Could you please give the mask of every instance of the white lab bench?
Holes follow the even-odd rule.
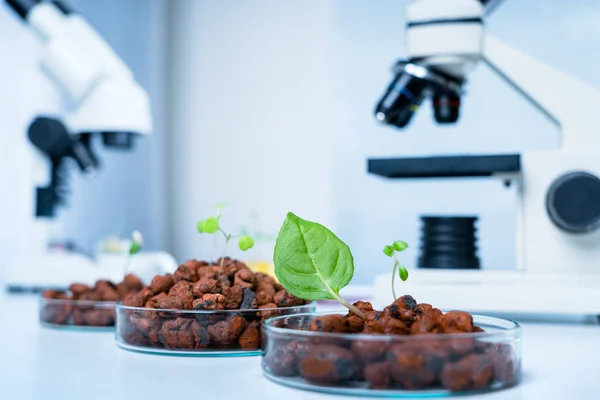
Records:
[[[271,399],[298,400],[343,399],[347,397],[307,392],[280,386],[263,377],[260,366],[260,357],[216,358],[173,357],[141,354],[118,349],[111,333],[99,333],[55,330],[40,327],[37,318],[38,306],[36,297],[21,295],[11,296],[0,294],[0,399],[39,400],[68,399],[86,400],[97,399],[126,400],[137,399]],[[600,399],[600,326],[559,324],[525,323],[523,327],[524,371],[523,381],[518,387],[486,395],[467,396],[471,399],[544,400],[554,399],[579,400]]]

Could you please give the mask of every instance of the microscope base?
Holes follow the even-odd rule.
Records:
[[[410,294],[419,302],[428,303],[445,310],[458,309],[474,313],[500,314],[504,316],[539,315],[569,315],[573,316],[600,315],[600,274],[536,273],[521,271],[448,270],[429,270],[419,269],[412,272],[410,277],[405,283],[396,278],[395,287],[397,295]],[[376,276],[373,289],[373,306],[380,309],[393,301],[390,273]]]

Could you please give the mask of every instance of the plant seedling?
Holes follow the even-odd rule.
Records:
[[[332,232],[321,224],[304,220],[289,211],[277,237],[274,253],[274,259],[275,273],[279,281],[286,290],[293,295],[304,299],[316,301],[321,300],[336,300],[364,320],[366,315],[340,296],[339,291],[349,284],[354,274],[354,260],[349,247]],[[398,252],[402,251],[409,246],[403,241],[397,241],[391,246],[386,246],[384,252],[392,257]],[[402,280],[407,280],[408,271],[402,266],[400,272]],[[394,273],[399,265],[396,259]]]
[[[406,242],[398,240],[391,245],[384,246],[383,253],[387,256],[393,258],[394,262],[391,284],[392,284],[392,292],[395,301],[397,298],[394,285],[395,281],[396,271],[399,271],[399,276],[402,281],[406,281],[409,275],[408,271],[405,267],[400,264],[397,258],[397,253],[401,252],[407,249],[408,245]]]
[[[205,233],[210,234],[221,233],[225,240],[225,242],[220,264],[220,272],[222,269],[227,247],[230,240],[238,237],[238,246],[241,251],[246,251],[254,246],[254,239],[248,235],[234,235],[230,233],[226,233],[222,228],[220,224],[221,214],[221,210],[227,205],[223,204],[216,205],[216,216],[208,218],[204,220],[200,220],[197,225],[197,229],[200,234]]]
[[[140,232],[136,230],[132,234],[132,241],[129,249],[127,258],[124,270],[126,276],[133,256],[138,253],[142,250],[143,242],[143,238]]]

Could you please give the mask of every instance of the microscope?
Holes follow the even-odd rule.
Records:
[[[136,82],[132,72],[111,48],[87,22],[62,1],[18,0],[5,0],[7,4],[36,35],[43,44],[40,68],[64,95],[66,112],[64,116],[37,116],[28,127],[28,138],[50,169],[48,184],[37,187],[35,208],[36,226],[35,232],[31,232],[28,253],[9,262],[5,282],[9,291],[36,291],[48,288],[63,289],[74,281],[89,283],[101,278],[118,280],[122,278],[128,244],[113,240],[112,251],[103,251],[95,259],[79,252],[67,251],[53,251],[48,247],[57,207],[64,204],[66,192],[66,162],[73,159],[81,172],[92,177],[99,168],[99,161],[92,148],[92,136],[100,136],[104,145],[109,148],[132,149],[135,136],[148,136],[153,129],[149,97],[144,89]],[[149,275],[173,271],[177,266],[173,258],[165,253],[142,253],[132,261],[132,271],[150,266]]]
[[[485,270],[473,257],[475,246],[473,219],[425,216],[418,270],[414,270],[407,282],[398,283],[396,291],[409,293],[418,298],[447,309],[463,309],[468,311],[515,315],[539,314],[600,315],[600,135],[596,131],[600,125],[600,91],[525,54],[502,43],[485,32],[484,20],[501,1],[453,0],[413,0],[407,9],[406,42],[409,59],[397,62],[393,68],[394,78],[375,108],[374,118],[386,126],[406,129],[423,101],[432,100],[435,120],[440,124],[456,123],[460,116],[461,96],[469,74],[477,64],[485,63],[559,127],[561,138],[559,147],[551,150],[528,151],[517,154],[468,155],[373,159],[368,160],[368,173],[390,179],[493,177],[506,184],[515,183],[518,195],[515,269],[507,271]],[[374,303],[387,305],[391,298],[388,273],[375,278]]]

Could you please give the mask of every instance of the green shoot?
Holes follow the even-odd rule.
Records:
[[[200,234],[204,233],[211,234],[222,234],[225,240],[223,251],[223,256],[221,257],[220,268],[221,273],[224,261],[226,253],[227,246],[232,239],[238,238],[238,246],[241,251],[246,251],[254,246],[254,239],[248,235],[235,235],[228,233],[222,228],[220,223],[221,215],[221,211],[227,204],[220,204],[216,206],[216,216],[207,218],[207,219],[198,221],[197,225],[197,229]]]
[[[407,249],[408,245],[406,242],[398,240],[391,245],[384,246],[383,253],[387,256],[393,258],[394,262],[391,285],[392,285],[392,292],[395,301],[397,297],[394,286],[396,273],[399,269],[399,276],[402,281],[407,281],[409,273],[407,269],[398,262],[397,254]]]
[[[143,239],[142,234],[138,231],[134,231],[132,234],[132,239],[127,258],[124,270],[124,275],[126,276],[128,272],[130,266],[131,260],[134,255],[138,253],[142,250],[143,243]]]

